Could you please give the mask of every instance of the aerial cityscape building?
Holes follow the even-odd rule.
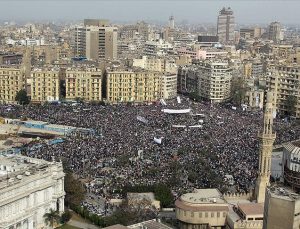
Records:
[[[203,2],[200,11],[197,3],[185,2],[185,7],[172,12],[177,3],[155,3],[155,10],[151,10],[152,3],[134,3],[116,1],[109,10],[104,3],[86,4],[79,9],[80,3],[70,4],[60,20],[17,20],[27,9],[21,7],[2,13],[15,13],[16,21],[8,18],[0,22],[0,189],[0,229],[97,228],[139,228],[260,229],[299,229],[300,159],[300,93],[299,89],[300,43],[300,28],[297,22],[288,23],[287,16],[297,18],[296,14],[283,16],[289,7],[276,8],[272,2],[265,10],[265,3],[259,3],[259,9],[251,10],[250,3],[242,9],[235,3],[227,7],[218,2],[218,7],[201,14],[209,3]],[[111,19],[97,19],[93,11],[84,7],[94,10]],[[192,21],[182,20],[186,12],[196,20]],[[214,23],[198,20],[203,16],[211,17]],[[31,16],[38,18],[39,13],[45,12],[37,10]],[[58,16],[63,4],[52,14]],[[243,20],[251,13],[251,23]],[[75,20],[67,20],[69,11]],[[138,17],[145,10],[150,13]],[[2,3],[3,9],[11,3]],[[50,4],[45,9],[51,13]],[[123,15],[128,15],[128,20],[123,20]],[[120,6],[123,13],[117,13]]]

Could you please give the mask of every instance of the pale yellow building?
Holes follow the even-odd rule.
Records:
[[[31,101],[34,103],[43,103],[49,101],[58,101],[60,98],[60,72],[58,68],[45,68],[43,69],[34,69],[31,73]]]
[[[81,99],[85,101],[102,101],[102,71],[98,68],[69,68],[65,70],[66,90],[66,100],[72,100]]]
[[[108,70],[106,76],[106,98],[107,102],[112,103],[128,102],[139,103],[148,103],[156,101],[161,98],[161,73],[142,70],[138,69],[139,70],[124,70],[112,71]]]
[[[0,102],[3,103],[15,103],[15,98],[18,91],[25,88],[26,83],[25,74],[23,70],[20,66],[12,66],[6,65],[8,66],[0,66]]]

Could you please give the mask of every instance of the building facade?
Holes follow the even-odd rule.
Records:
[[[277,111],[284,114],[289,112],[287,106],[286,102],[289,96],[295,97],[297,102],[296,101],[294,113],[290,114],[299,118],[300,116],[300,102],[299,104],[300,96],[300,92],[299,94],[300,86],[299,88],[300,82],[300,66],[297,64],[279,64],[269,68],[268,72],[267,89],[274,91],[274,105]]]
[[[226,218],[229,211],[228,205],[222,196],[220,192],[216,189],[200,189],[192,193],[188,193],[183,195],[175,201],[176,211],[176,218],[179,220],[180,228],[185,229],[194,228],[199,229],[220,228],[224,228],[226,224]]]
[[[20,228],[35,229],[46,228],[44,216],[51,209],[58,211],[60,213],[64,212],[64,198],[65,194],[64,189],[64,174],[62,164],[54,162],[47,162],[43,160],[20,156],[7,157],[2,155],[0,161],[0,187],[1,191],[0,198],[0,228],[3,229]]]
[[[166,73],[161,76],[161,98],[166,99],[166,100],[176,98],[177,94],[177,74],[170,74]]]
[[[81,99],[85,101],[102,101],[102,71],[98,68],[92,68],[84,67],[82,68],[67,68],[65,72],[66,94],[66,100],[74,100]]]
[[[58,101],[60,98],[60,71],[57,69],[34,69],[31,73],[31,101],[34,103],[41,103],[49,101]]]
[[[118,29],[115,27],[106,26],[105,24],[101,25],[101,23],[96,26],[94,22],[91,24],[86,24],[85,26],[77,27],[75,29],[75,56],[85,57],[92,60],[107,59],[117,59],[117,45]]]
[[[232,9],[230,8],[226,8],[224,7],[219,13],[217,27],[217,35],[221,43],[233,42],[234,40],[234,34],[235,20]]]
[[[281,24],[278,22],[272,22],[269,26],[269,40],[271,40],[275,42],[276,43],[283,39],[282,34],[281,28]]]
[[[142,103],[148,103],[156,101],[160,99],[161,95],[161,78],[162,74],[158,72],[154,72],[143,70],[134,70],[136,71],[128,70],[122,70],[112,71],[108,70],[106,74],[106,99],[108,103],[119,103],[123,102]]]
[[[8,65],[6,66],[0,66],[0,102],[3,103],[15,103],[15,99],[17,94],[21,89],[25,89],[26,82],[25,73],[21,67],[16,65],[17,66],[12,66]]]

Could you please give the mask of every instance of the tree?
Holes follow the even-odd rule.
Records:
[[[20,104],[24,105],[29,104],[30,101],[28,95],[27,97],[27,93],[25,89],[21,89],[23,90],[18,91],[16,95],[15,100],[16,101]]]
[[[72,216],[70,211],[68,210],[64,210],[66,211],[62,214],[61,218],[61,222],[63,223],[67,223],[71,218],[71,216]]]
[[[45,223],[48,225],[49,225],[53,228],[55,224],[59,223],[60,219],[60,217],[57,211],[56,211],[51,208],[49,212],[44,214]]]
[[[292,115],[295,113],[296,109],[297,101],[297,97],[294,95],[288,95],[286,100],[285,103],[286,111],[287,115],[291,116]]]
[[[238,78],[233,80],[232,79],[231,90],[231,94],[232,102],[236,105],[241,105],[244,101],[246,93],[246,90],[244,86],[244,82],[242,78]]]
[[[84,198],[85,194],[85,190],[80,180],[74,178],[73,174],[71,172],[67,172],[65,178],[65,185],[66,199],[65,197],[66,205],[69,206],[76,206],[80,205]]]

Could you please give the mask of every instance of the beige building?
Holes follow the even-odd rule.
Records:
[[[106,98],[107,102],[112,103],[128,102],[139,103],[148,103],[156,101],[161,98],[161,73],[142,70],[122,70],[112,71],[108,70],[106,76]]]
[[[8,66],[0,66],[0,102],[5,103],[15,103],[15,99],[17,92],[21,90],[21,89],[25,89],[26,80],[25,77],[25,73],[21,67],[16,65],[17,66],[6,65]]]
[[[102,101],[102,71],[97,68],[90,68],[84,67],[82,68],[67,68],[65,72],[66,90],[66,100],[71,100],[82,99],[86,101]]]
[[[269,80],[268,78],[267,85],[268,89],[274,91],[274,105],[277,111],[281,113],[286,113],[287,109],[285,103],[288,96],[296,96],[297,100],[296,109],[294,115],[299,118],[300,116],[300,105],[299,101],[300,99],[300,95],[299,91],[300,89],[299,85],[300,81],[300,66],[297,64],[279,64],[274,67],[270,68],[268,74]]]
[[[31,101],[34,103],[41,103],[49,101],[58,101],[60,98],[60,73],[59,69],[55,68],[49,69],[43,68],[45,69],[34,69],[31,73]]]
[[[85,21],[85,25],[80,27],[75,27],[75,56],[85,57],[92,60],[105,59],[117,59],[117,37],[118,29],[115,27],[106,26],[108,25],[100,20],[97,24],[97,20],[88,19],[90,20]]]
[[[152,58],[147,56],[144,56],[140,59],[133,59],[133,67],[138,67],[142,68],[146,70],[153,71],[162,72],[173,73],[177,73],[177,66],[174,59],[169,59],[165,58],[165,59],[156,58]]]
[[[225,227],[226,223],[226,218],[229,211],[229,208],[221,193],[216,189],[199,189],[192,193],[188,193],[183,195],[175,201],[176,211],[176,218],[179,220],[180,228],[185,229],[207,229],[211,228],[220,229]]]
[[[206,60],[208,61],[202,61],[197,64],[198,78],[198,88],[197,88],[199,96],[209,100],[214,103],[222,102],[227,100],[230,98],[230,94],[232,75],[232,69],[227,61],[215,60],[210,60],[212,61]]]
[[[278,186],[272,186],[267,189],[265,202],[264,213],[264,224],[263,229],[296,229],[300,228],[300,196],[292,190],[287,187],[283,186],[282,187]]]
[[[246,91],[245,100],[246,105],[247,105],[252,108],[258,108],[262,109],[263,108],[264,100],[264,90],[260,89],[258,89],[251,87]]]
[[[170,74],[166,73],[161,76],[161,82],[160,80],[161,86],[161,98],[166,99],[166,100],[169,99],[176,98],[177,94],[177,74]]]

